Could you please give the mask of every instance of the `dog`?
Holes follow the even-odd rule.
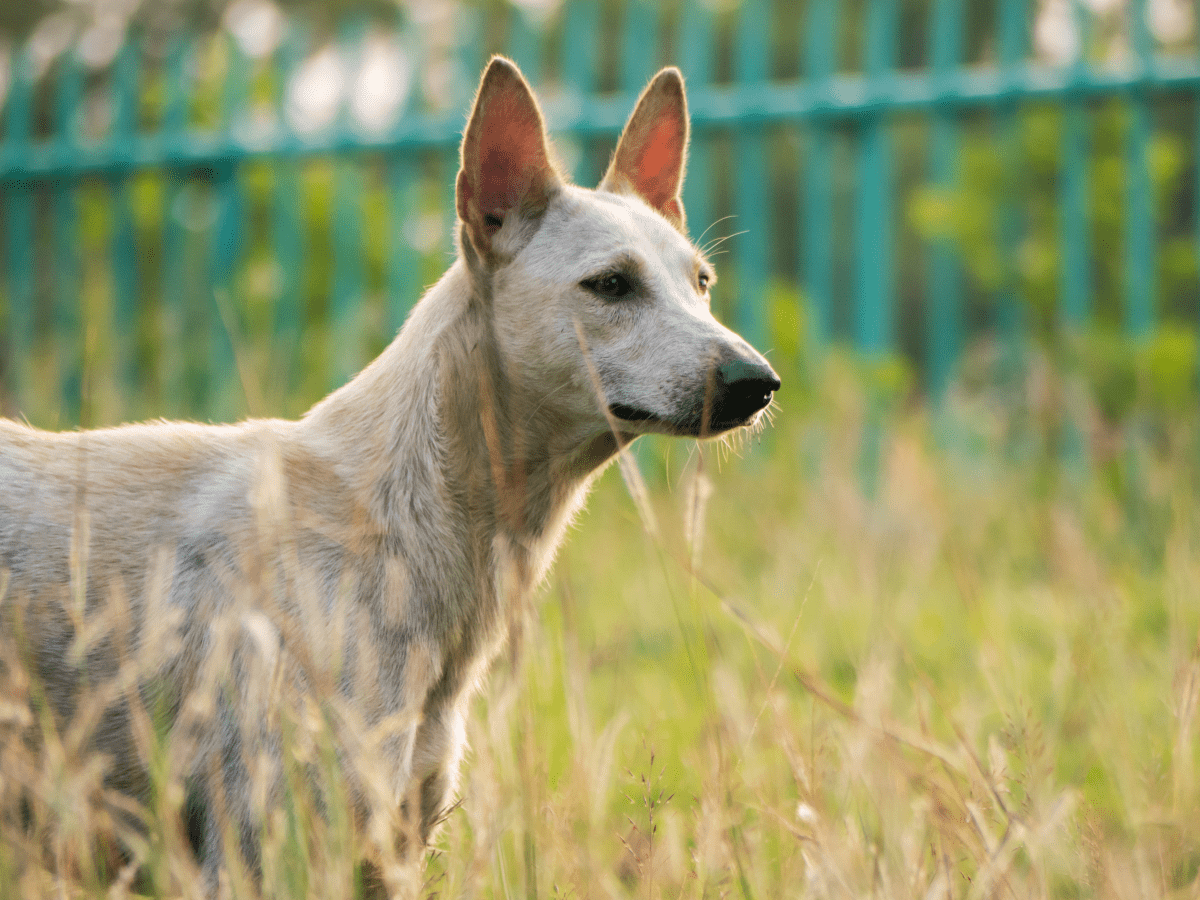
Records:
[[[192,834],[204,873],[217,883],[231,833],[252,870],[262,823],[261,794],[281,791],[280,763],[289,748],[271,715],[284,693],[329,674],[343,713],[379,739],[387,777],[358,779],[356,804],[391,806],[414,830],[405,852],[424,846],[454,796],[469,698],[510,634],[515,614],[541,581],[597,474],[640,434],[714,437],[758,422],[781,383],[766,359],[710,314],[714,269],[688,237],[681,194],[690,129],[683,80],[677,68],[660,70],[640,97],[597,189],[569,185],[553,161],[539,104],[515,64],[495,56],[484,71],[464,134],[456,188],[458,258],[414,308],[398,336],[375,361],[297,421],[251,420],[233,426],[159,422],[72,433],[48,433],[0,419],[0,577],[7,639],[20,641],[59,724],[73,720],[85,689],[102,698],[91,741],[108,761],[107,785],[136,799],[148,797],[147,735],[160,726],[199,795]],[[352,768],[356,749],[342,745],[341,759]]]

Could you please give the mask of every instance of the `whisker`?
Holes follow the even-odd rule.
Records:
[[[732,238],[749,233],[747,229],[742,231],[736,232],[723,236],[715,238],[710,241],[702,248],[701,252],[706,255],[711,251]]]
[[[718,224],[735,216],[731,214],[720,218],[711,223],[696,239],[694,243],[699,244],[707,233]]]

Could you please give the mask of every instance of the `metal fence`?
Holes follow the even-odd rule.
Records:
[[[266,54],[229,32],[130,41],[100,63],[73,48],[47,63],[30,44],[13,49],[3,102],[0,180],[3,385],[10,410],[60,408],[59,425],[149,414],[226,418],[246,411],[245,386],[257,381],[302,406],[348,376],[391,337],[422,290],[449,264],[457,147],[471,90],[489,52],[506,52],[518,61],[544,99],[550,126],[577,181],[594,182],[638,91],[660,63],[676,63],[686,76],[694,131],[684,202],[696,231],[730,215],[711,235],[735,232],[720,266],[726,317],[760,347],[777,343],[790,318],[801,321],[808,346],[841,339],[869,355],[901,350],[915,359],[932,396],[946,389],[971,329],[1018,336],[1029,327],[1028,302],[1016,277],[979,281],[953,240],[919,233],[909,209],[915,191],[962,184],[967,142],[990,141],[1002,171],[1021,167],[1024,122],[1032,109],[1055,111],[1055,328],[1078,328],[1092,320],[1095,271],[1115,258],[1122,278],[1120,327],[1135,338],[1157,327],[1158,242],[1166,228],[1200,259],[1195,130],[1181,139],[1189,158],[1166,198],[1155,198],[1153,140],[1160,126],[1195,120],[1200,74],[1196,53],[1164,54],[1147,27],[1146,0],[1128,2],[1129,52],[1122,62],[1094,65],[1082,51],[1066,66],[1040,65],[1030,53],[1031,4],[1025,0],[967,4],[964,0],[769,3],[747,0],[721,13],[691,0],[676,5],[580,0],[541,20],[520,6],[464,7],[453,25],[454,45],[432,47],[420,23],[393,31],[353,24],[323,40],[291,22]],[[1122,109],[1121,241],[1096,244],[1094,118],[1108,102]],[[356,110],[368,57],[392,59],[389,121],[365,124]],[[997,255],[1018,258],[1030,211],[1013,195],[995,210]],[[305,91],[318,92],[341,84],[324,121],[306,121]],[[919,12],[922,40],[914,58],[899,59],[897,34]],[[1091,15],[1077,1],[1071,7],[1079,43],[1087,48]]]

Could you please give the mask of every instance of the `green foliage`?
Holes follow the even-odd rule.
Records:
[[[1170,323],[1161,327],[1152,336],[1139,341],[1132,340],[1112,327],[1095,327],[1067,340],[1066,354],[1076,365],[1090,387],[1101,412],[1109,422],[1121,423],[1140,413],[1160,421],[1180,416],[1194,407],[1197,395],[1197,341],[1195,332]]]
[[[963,140],[956,183],[948,187],[927,187],[916,192],[909,206],[910,221],[929,240],[950,242],[957,250],[982,299],[1005,291],[1024,303],[1033,336],[1059,370],[1080,375],[1104,418],[1112,424],[1122,424],[1138,413],[1157,419],[1177,414],[1197,399],[1197,359],[1194,317],[1196,252],[1193,238],[1171,225],[1174,201],[1184,189],[1187,170],[1185,145],[1175,133],[1163,130],[1154,135],[1147,153],[1157,229],[1164,237],[1156,243],[1157,329],[1147,338],[1133,338],[1122,331],[1128,289],[1123,251],[1127,210],[1129,108],[1123,101],[1109,100],[1088,114],[1089,169],[1087,173],[1090,259],[1088,276],[1090,323],[1078,332],[1063,330],[1060,307],[1063,287],[1062,204],[1058,185],[1064,174],[1063,142],[1064,110],[1056,106],[1039,107],[977,127]]]
[[[950,241],[961,253],[965,267],[984,294],[1011,288],[1026,304],[1038,333],[1045,339],[1057,329],[1062,258],[1059,181],[1063,173],[1063,107],[1041,106],[980,124],[964,136],[956,183],[950,187],[929,186],[915,192],[909,205],[909,218],[927,239]],[[1126,141],[1131,118],[1125,102],[1110,99],[1088,114],[1088,202],[1092,259],[1092,310],[1098,322],[1114,325],[1121,321],[1125,290],[1123,249],[1128,178]],[[1155,132],[1147,154],[1157,221],[1162,228],[1184,186],[1187,168],[1185,144],[1174,132]],[[1169,301],[1194,291],[1195,251],[1185,235],[1172,233],[1157,248],[1158,293]],[[1162,313],[1173,312],[1165,303]]]

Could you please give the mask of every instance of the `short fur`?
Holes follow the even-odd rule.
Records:
[[[458,180],[459,258],[416,307],[398,337],[364,371],[297,421],[259,420],[226,427],[164,422],[57,435],[0,419],[0,570],[8,571],[6,622],[19,622],[55,713],[67,722],[83,687],[118,677],[123,652],[144,661],[139,697],[166,707],[176,733],[190,728],[189,761],[208,807],[222,806],[241,830],[243,851],[255,863],[249,742],[278,754],[280,738],[258,719],[279,677],[310,676],[290,629],[304,610],[316,611],[317,630],[331,630],[338,608],[350,625],[332,654],[342,654],[337,689],[364,723],[400,722],[387,745],[393,802],[419,797],[418,838],[423,842],[453,796],[469,697],[509,633],[514,615],[545,574],[563,534],[597,474],[625,442],[644,432],[701,436],[758,419],[758,408],[720,428],[711,425],[713,367],[737,359],[763,373],[767,400],[777,381],[763,358],[712,317],[700,274],[712,280],[709,264],[686,238],[680,193],[688,134],[682,77],[663,69],[643,94],[598,191],[569,186],[553,165],[536,100],[514,64],[496,57],[485,72],[466,131]],[[146,779],[131,709],[115,699],[96,731],[95,744],[111,757],[110,785],[144,798]],[[90,643],[80,663],[67,660],[93,611],[115,604],[128,622],[127,638],[113,632]],[[200,851],[214,880],[221,862],[222,830],[211,810],[199,824]],[[224,687],[211,717],[189,713],[189,696],[215,671]],[[626,297],[609,297],[602,279],[616,273],[633,289]],[[310,598],[290,574],[293,561],[310,577]]]

